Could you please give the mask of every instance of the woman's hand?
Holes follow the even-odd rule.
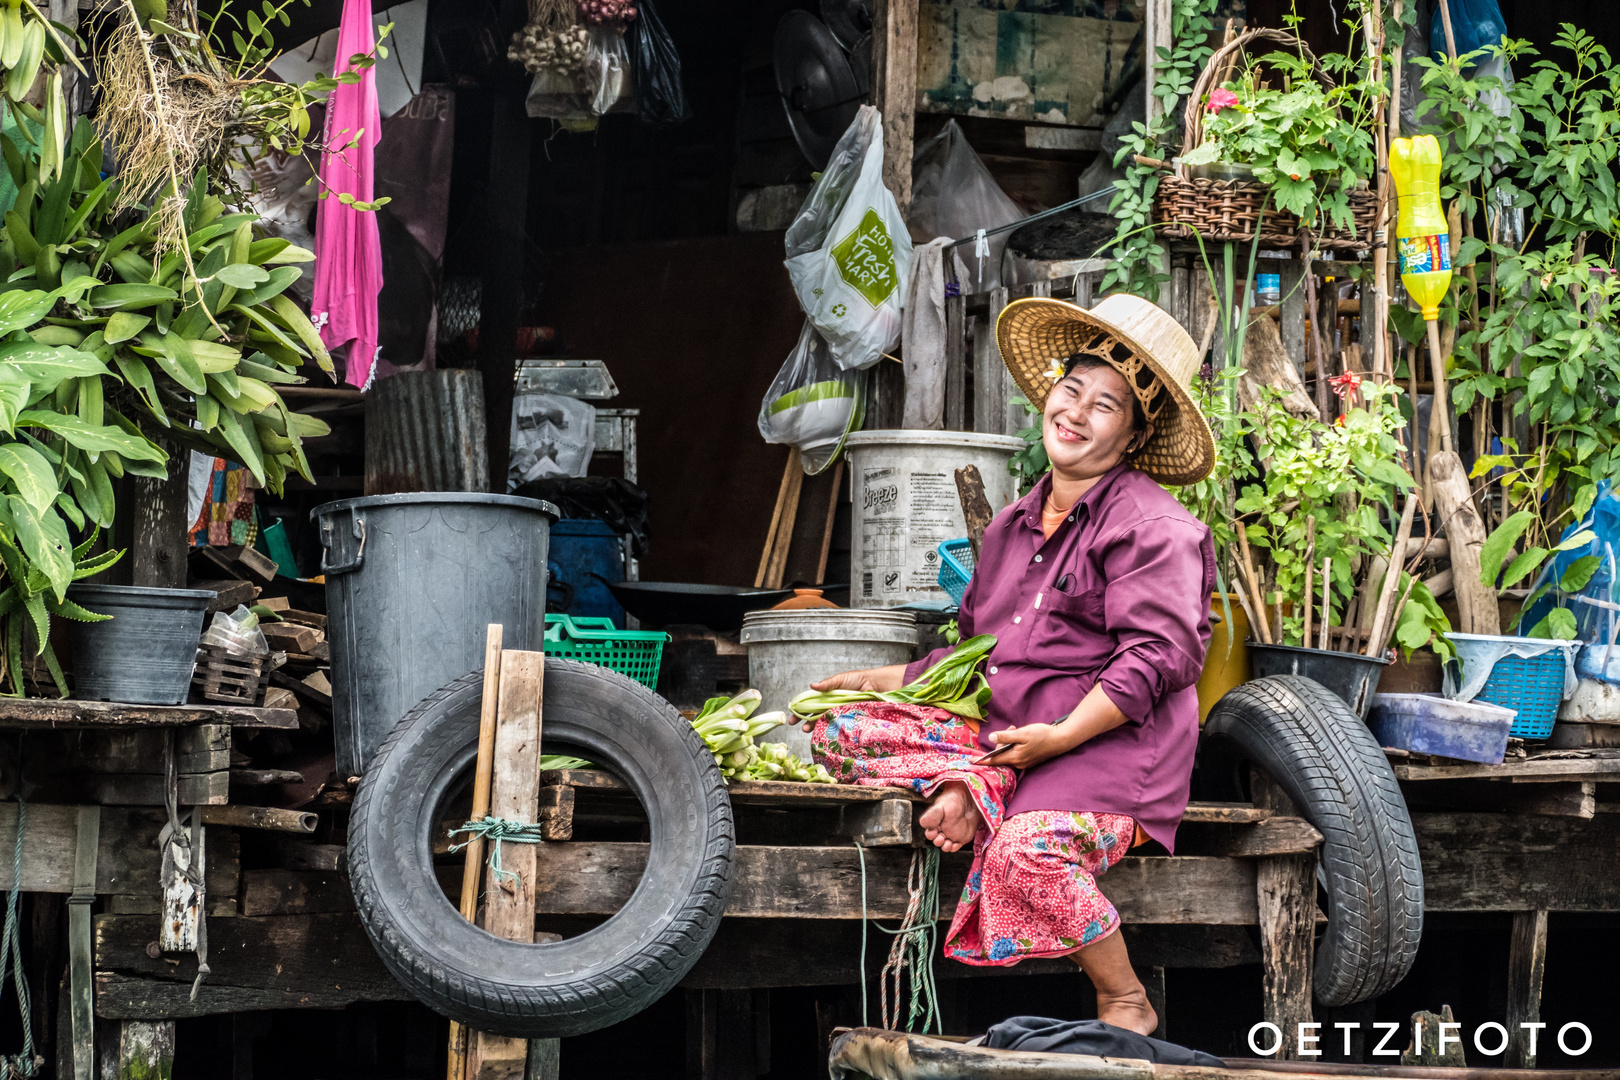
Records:
[[[810,689],[819,692],[846,690],[870,693],[897,690],[903,684],[906,665],[899,664],[870,669],[849,671],[812,683]],[[809,732],[813,729],[814,719],[803,724],[801,730]]]
[[[980,760],[987,764],[1026,769],[1063,753],[1072,748],[1060,735],[1057,726],[1045,723],[1036,723],[990,733],[990,738],[998,747],[1009,746],[1013,747]]]

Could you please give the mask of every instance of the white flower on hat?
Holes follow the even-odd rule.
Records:
[[[1054,358],[1049,369],[1044,373],[1045,377],[1049,378],[1055,381],[1061,380],[1065,375],[1064,360],[1061,358]]]

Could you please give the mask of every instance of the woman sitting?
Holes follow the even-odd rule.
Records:
[[[1090,311],[1049,299],[1020,300],[1005,308],[997,324],[997,341],[1016,382],[1042,411],[1042,439],[1053,468],[1030,493],[1002,511],[988,528],[958,618],[962,636],[990,634],[998,639],[984,669],[994,694],[982,727],[937,708],[875,702],[834,709],[810,725],[816,757],[844,782],[906,786],[934,796],[918,821],[932,842],[947,852],[973,844],[974,861],[945,942],[945,955],[969,964],[1010,965],[1029,957],[1072,956],[1097,987],[1099,1019],[1145,1035],[1159,1022],[1127,955],[1116,910],[1094,880],[1145,838],[1173,849],[1176,827],[1187,803],[1198,729],[1196,684],[1207,648],[1215,565],[1210,533],[1160,485],[1199,482],[1214,464],[1214,439],[1185,387],[1200,367],[1194,343],[1166,313],[1140,298],[1114,295]],[[942,649],[916,663],[843,673],[814,684],[814,689],[896,690],[948,654]]]

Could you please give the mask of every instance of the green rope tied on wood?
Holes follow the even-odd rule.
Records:
[[[916,1031],[919,1019],[925,1033],[931,1025],[937,1033],[943,1034],[933,963],[938,950],[937,925],[940,914],[938,875],[941,852],[935,847],[914,851],[908,873],[908,906],[899,926],[892,930],[868,918],[866,870],[863,845],[856,841],[861,873],[862,929],[859,964],[862,992],[862,1024],[868,1026],[865,955],[868,922],[893,937],[889,956],[880,974],[880,1017],[885,1029],[898,1030],[902,983],[907,967],[910,971],[907,1031]],[[895,1001],[892,1014],[889,1005],[889,990],[892,982]]]
[[[516,886],[521,886],[521,875],[517,872],[503,869],[501,857],[501,843],[505,841],[528,844],[542,842],[541,827],[538,823],[524,823],[492,816],[486,816],[481,819],[468,821],[462,826],[449,832],[450,837],[463,833],[469,834],[468,840],[450,847],[452,853],[461,851],[476,839],[480,837],[493,844],[488,866],[498,882],[510,881]]]
[[[0,996],[4,990],[8,952],[12,963],[12,979],[18,1000],[23,1036],[23,1047],[18,1055],[0,1055],[0,1080],[27,1080],[35,1075],[41,1062],[34,1053],[28,988],[23,969],[17,915],[18,898],[22,890],[21,865],[26,814],[26,804],[20,793],[17,799],[17,820],[12,873],[13,887],[7,895],[5,920],[0,932]]]

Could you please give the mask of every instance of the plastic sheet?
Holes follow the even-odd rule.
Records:
[[[1020,220],[1027,215],[1002,190],[965,137],[954,118],[936,135],[920,145],[913,158],[914,179],[911,208],[907,218],[913,241],[921,242],[940,236],[963,239],[982,229],[988,230]],[[968,270],[963,292],[979,292],[1001,286],[1001,261],[1010,233],[987,237],[987,250],[981,258],[969,244],[957,249]]]
[[[639,0],[638,16],[627,30],[637,91],[638,111],[641,122],[651,125],[675,124],[690,118],[691,112],[683,89],[680,57],[650,0]]]
[[[1472,701],[1484,685],[1497,662],[1508,656],[1528,658],[1542,655],[1553,650],[1562,650],[1565,661],[1565,681],[1562,697],[1567,700],[1575,692],[1578,682],[1575,667],[1576,642],[1503,636],[1452,633],[1445,635],[1456,650],[1456,664],[1446,664],[1442,691],[1447,698],[1464,702]]]
[[[633,105],[633,91],[630,56],[624,29],[612,24],[602,23],[590,26],[586,58],[586,85],[592,113],[597,116],[614,111],[626,111]]]

